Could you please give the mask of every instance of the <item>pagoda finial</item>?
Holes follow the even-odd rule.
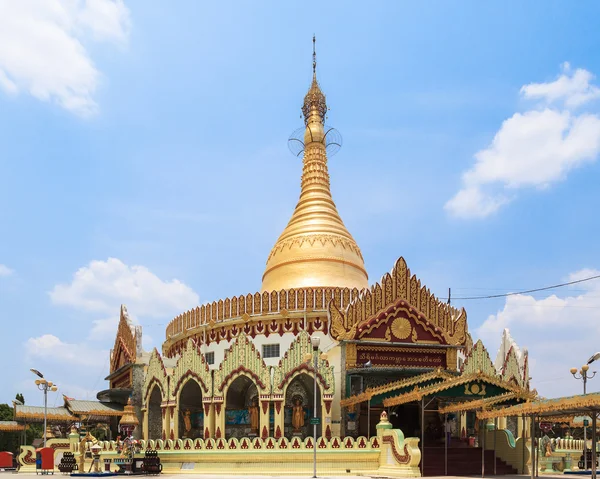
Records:
[[[313,108],[323,124],[327,110],[325,96],[322,92],[317,81],[316,74],[316,36],[313,34],[313,77],[311,86],[305,97],[302,109],[305,121],[305,124],[308,124],[310,115]]]
[[[316,37],[313,33],[313,79],[316,79]]]

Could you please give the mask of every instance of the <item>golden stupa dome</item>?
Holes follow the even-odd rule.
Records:
[[[325,98],[316,79],[316,64],[313,51],[313,80],[302,107],[305,123],[303,168],[300,197],[290,221],[278,239],[268,258],[262,282],[262,291],[269,291],[306,287],[343,287],[363,289],[368,287],[368,277],[360,249],[341,219],[331,195],[327,161],[324,120],[327,109]]]

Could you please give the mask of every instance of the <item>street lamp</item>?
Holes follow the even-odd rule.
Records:
[[[578,373],[577,368],[571,368],[570,371],[574,378],[583,381],[583,391],[584,395],[587,394],[586,388],[587,384],[587,380],[593,378],[596,374],[596,370],[592,374],[588,374],[589,368],[589,364],[600,358],[600,353],[596,353],[589,359],[587,364],[583,365],[579,371],[579,376],[576,374]],[[587,441],[586,426],[584,421],[583,431],[584,433],[584,470],[587,470]]]
[[[313,469],[314,471],[313,478],[317,478],[316,448],[317,450],[317,384],[318,362],[318,350],[320,342],[320,338],[314,335],[311,339],[312,349],[313,347],[314,369],[314,398],[313,421]]]
[[[47,394],[49,390],[54,392],[58,390],[57,386],[50,381],[47,381],[44,377],[42,373],[34,369],[30,370],[41,379],[35,380],[35,383],[39,390],[44,391],[44,416],[43,437],[43,441],[44,447],[46,447],[47,437]]]

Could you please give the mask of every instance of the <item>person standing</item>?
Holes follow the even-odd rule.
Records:
[[[452,429],[450,420],[447,417],[445,424],[445,430],[446,442],[448,446],[450,446]]]

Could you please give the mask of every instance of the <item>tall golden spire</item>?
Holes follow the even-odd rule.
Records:
[[[303,168],[299,201],[289,222],[270,253],[263,276],[262,291],[269,291],[302,287],[345,287],[362,289],[368,287],[368,277],[360,249],[341,219],[332,198],[327,164],[326,141],[324,122],[327,110],[326,99],[317,82],[316,69],[315,37],[313,35],[313,78],[311,86],[304,99],[302,110],[305,122]]]

